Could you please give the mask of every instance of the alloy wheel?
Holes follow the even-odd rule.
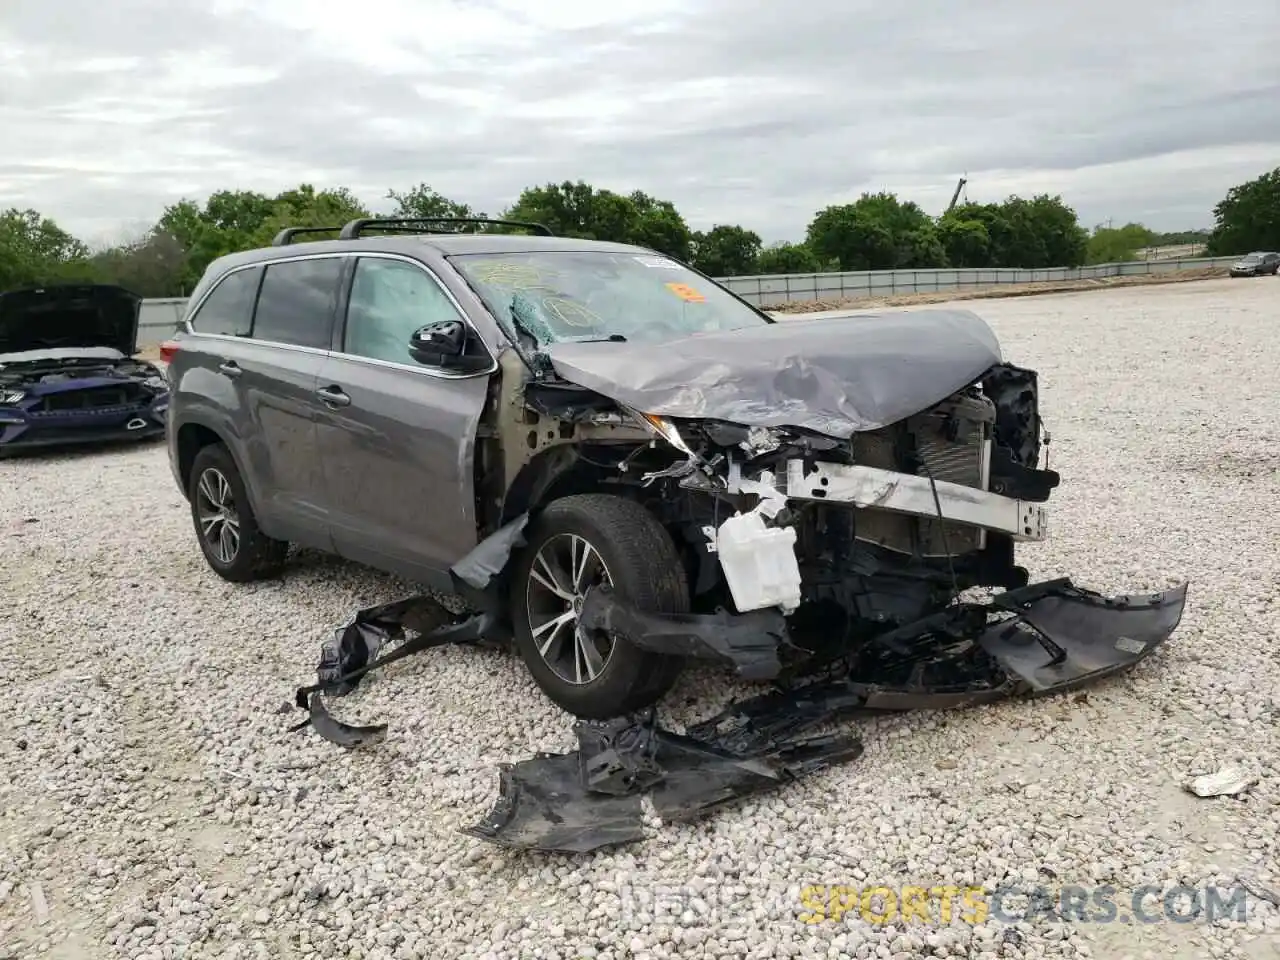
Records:
[[[526,611],[533,640],[539,655],[555,674],[567,683],[581,685],[595,680],[605,668],[615,648],[615,640],[596,631],[587,632],[578,626],[583,599],[589,587],[596,585],[612,585],[611,576],[599,552],[584,538],[575,534],[557,534],[543,543],[532,561],[526,592]]]
[[[217,468],[209,467],[202,472],[197,487],[197,515],[200,534],[209,549],[220,564],[228,565],[235,561],[240,545],[240,522],[231,485],[225,475]]]

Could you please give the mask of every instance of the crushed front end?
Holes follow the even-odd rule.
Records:
[[[1062,689],[1130,666],[1163,642],[1180,622],[1186,587],[1161,594],[1112,600],[1079,588],[1066,579],[1028,585],[1028,571],[1015,562],[1015,545],[1047,537],[1047,501],[1060,478],[1040,462],[1048,439],[1041,426],[1036,373],[1003,362],[942,402],[883,427],[838,439],[814,432],[640,415],[666,443],[652,446],[621,471],[640,482],[649,507],[686,540],[695,612],[671,618],[634,609],[605,587],[589,593],[580,618],[582,628],[606,631],[646,650],[732,663],[743,677],[793,683],[833,671],[858,692],[863,706],[907,708]],[[987,602],[961,602],[972,588],[998,588]]]

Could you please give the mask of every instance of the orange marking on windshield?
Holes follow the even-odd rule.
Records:
[[[695,289],[687,284],[674,282],[665,284],[666,288],[683,300],[687,302],[705,302],[705,297]]]

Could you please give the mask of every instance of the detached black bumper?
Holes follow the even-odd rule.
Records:
[[[866,641],[847,677],[769,693],[737,703],[679,735],[657,725],[654,715],[575,725],[580,749],[563,755],[541,755],[501,769],[498,799],[486,817],[463,832],[508,848],[580,853],[644,838],[642,794],[664,820],[692,820],[736,799],[779,787],[826,767],[856,759],[864,749],[857,736],[802,736],[816,726],[870,711],[948,708],[1011,696],[1056,693],[1126,669],[1152,654],[1178,626],[1185,608],[1187,585],[1151,595],[1109,598],[1077,588],[1064,578],[1007,591],[986,604],[962,604]],[[331,716],[318,693],[343,696],[369,671],[411,654],[448,643],[475,643],[499,630],[494,613],[454,616],[427,597],[413,597],[361,611],[325,645],[316,684],[297,690],[296,702],[309,716],[293,729],[309,728],[347,749],[378,743],[386,734],[386,725],[353,726]],[[610,631],[645,650],[732,663],[743,676],[769,680],[780,674],[779,653],[790,642],[785,619],[776,611],[669,616],[641,613],[607,588],[593,588],[584,599],[579,628]],[[459,580],[477,589],[484,579],[478,567]]]
[[[1071,688],[1129,668],[1155,651],[1178,626],[1186,603],[1187,585],[1156,594],[1110,598],[1075,586],[1067,578],[1035,584],[997,594],[989,604],[961,604],[871,639],[868,653],[859,656],[849,679],[864,690],[868,708],[893,709],[948,706],[1007,696],[1050,693]],[[781,673],[780,650],[793,645],[785,619],[778,610],[674,616],[640,612],[604,586],[588,591],[579,620],[580,628],[605,630],[646,651],[731,663],[745,679],[771,680]]]

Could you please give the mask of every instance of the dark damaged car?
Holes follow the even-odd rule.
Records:
[[[721,661],[746,678],[789,684],[802,677],[838,676],[838,688],[814,688],[782,714],[816,721],[842,705],[893,710],[1060,689],[1133,665],[1170,636],[1182,613],[1186,590],[1108,599],[1061,580],[1030,584],[1016,547],[1046,537],[1048,501],[1060,477],[1046,466],[1036,373],[1006,360],[991,329],[974,313],[949,309],[779,322],[685,265],[637,246],[534,235],[457,232],[457,224],[357,220],[335,240],[300,243],[286,230],[275,245],[214,261],[194,293],[184,330],[167,348],[173,394],[168,438],[174,475],[190,502],[197,540],[216,573],[239,582],[278,572],[289,542],[334,553],[467,598],[481,618],[468,627],[403,603],[361,612],[331,650],[330,677],[367,663],[379,644],[417,615],[418,648],[456,639],[509,636],[549,698],[581,719],[614,719],[658,702],[690,658]],[[999,589],[986,601],[961,597],[975,586]]]
[[[122,287],[108,285],[53,285],[0,292],[0,452],[37,447],[119,440],[155,439],[164,436],[169,387],[161,370],[149,363],[136,359],[140,298]]]

